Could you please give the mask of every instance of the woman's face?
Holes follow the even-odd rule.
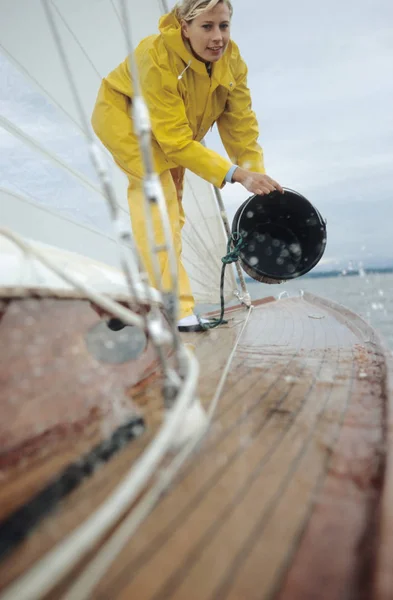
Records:
[[[182,32],[184,37],[188,40],[195,55],[201,60],[205,62],[215,62],[219,60],[223,54],[226,48],[230,38],[230,12],[228,7],[224,2],[219,2],[214,8],[197,17],[190,23],[182,22]]]

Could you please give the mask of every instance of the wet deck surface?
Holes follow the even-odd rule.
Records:
[[[378,543],[377,514],[385,466],[386,416],[388,403],[385,354],[372,330],[355,316],[328,303],[309,297],[257,304],[241,337],[209,434],[198,453],[189,460],[170,489],[118,557],[95,591],[93,598],[153,600],[174,599],[200,600],[307,599],[372,598],[372,576]],[[131,462],[141,452],[161,421],[160,382],[154,379],[133,389],[132,401],[144,409],[148,432],[122,451],[60,504],[56,513],[47,517],[32,535],[0,565],[0,581],[3,586],[86,517],[122,477]],[[201,370],[199,390],[202,403],[208,407],[247,312],[244,308],[228,312],[229,324],[204,334],[186,334],[183,339],[194,346]],[[27,481],[47,469],[48,459],[31,457],[27,476],[23,465],[5,473],[9,498],[31,494]],[[67,448],[70,456],[70,438],[64,438],[51,460],[60,462]],[[61,597],[60,588],[51,597]]]

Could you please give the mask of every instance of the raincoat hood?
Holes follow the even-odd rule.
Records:
[[[179,56],[191,69],[200,74],[206,74],[206,66],[204,62],[197,59],[187,47],[183,40],[180,23],[173,10],[172,12],[162,16],[159,21],[159,29],[166,47]],[[228,45],[224,54],[218,61],[214,63],[214,70],[217,72],[222,72],[229,68],[229,56],[231,53],[231,41]]]

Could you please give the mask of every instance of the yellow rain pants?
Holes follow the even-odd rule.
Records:
[[[172,230],[174,248],[177,259],[179,302],[179,313],[178,318],[180,319],[193,313],[195,304],[189,279],[181,260],[182,246],[181,230],[185,222],[185,216],[182,204],[182,200],[184,173],[184,168],[178,167],[173,169],[164,171],[160,176],[161,183],[166,201],[169,218]],[[128,201],[134,238],[145,268],[149,276],[150,283],[154,287],[154,274],[146,226],[145,203],[142,179],[132,175],[128,174],[129,181],[128,194]],[[167,252],[160,252],[158,255],[162,277],[162,287],[165,292],[171,289],[171,277]],[[153,223],[155,235],[156,245],[163,245],[165,240],[158,208],[153,205]]]

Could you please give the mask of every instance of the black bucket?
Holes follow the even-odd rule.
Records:
[[[279,283],[302,276],[315,267],[323,255],[326,245],[326,225],[317,209],[302,195],[292,190],[284,188],[284,195],[277,191],[273,192],[268,195],[254,195],[244,202],[236,212],[232,225],[232,233],[236,241],[241,236],[245,243],[240,252],[240,262],[242,267],[249,276],[258,281],[266,283]]]

